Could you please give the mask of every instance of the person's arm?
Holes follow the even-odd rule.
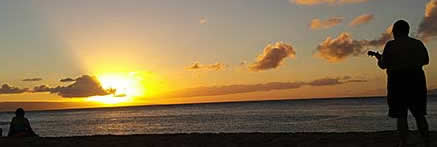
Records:
[[[422,59],[420,65],[425,66],[423,65],[428,65],[429,63],[429,56],[427,50],[427,49],[423,43],[421,41],[420,44],[420,49],[423,61]]]
[[[8,136],[12,136],[15,132],[14,128],[16,127],[14,127],[15,121],[15,117],[14,117],[11,122],[10,124],[9,133],[8,131]]]
[[[388,58],[388,53],[387,49],[388,51],[390,47],[390,42],[389,42],[385,45],[382,55],[378,56],[375,57],[378,59],[378,66],[382,69],[386,69],[387,67],[387,60],[389,57]]]
[[[30,122],[26,117],[25,121],[25,125],[29,132],[30,133],[32,133],[30,134],[36,136],[36,134],[33,130],[30,124]]]

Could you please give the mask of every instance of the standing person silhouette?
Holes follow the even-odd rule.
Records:
[[[405,20],[398,20],[393,26],[393,34],[394,40],[387,42],[382,55],[376,55],[378,62],[378,66],[382,69],[386,69],[387,77],[387,100],[389,108],[389,117],[396,118],[397,120],[397,127],[400,137],[400,147],[407,147],[408,127],[407,117],[408,115],[408,109],[415,118],[418,129],[426,146],[429,146],[429,138],[428,123],[425,116],[427,113],[427,91],[425,74],[422,68],[425,65],[429,64],[429,59],[427,50],[423,43],[419,40],[409,37],[409,32],[410,26]]]

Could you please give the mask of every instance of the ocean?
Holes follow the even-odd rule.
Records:
[[[41,136],[47,137],[70,136],[96,135],[113,134],[117,135],[132,134],[190,133],[247,132],[363,132],[395,130],[395,119],[388,118],[385,98],[380,98],[323,99],[303,100],[291,100],[244,102],[197,104],[149,106],[68,110],[44,111],[34,111],[26,112],[26,116],[30,121],[35,132]],[[431,130],[435,130],[437,126],[437,97],[429,97],[428,114]],[[15,115],[11,112],[0,112],[0,126],[3,130],[3,135],[7,134],[10,120]],[[411,129],[416,128],[410,114],[409,124]]]

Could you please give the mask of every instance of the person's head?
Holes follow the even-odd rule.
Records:
[[[393,26],[392,33],[393,31],[393,36],[396,40],[396,38],[404,37],[408,36],[410,28],[409,23],[404,20],[399,20],[395,22]]]
[[[15,113],[17,117],[24,117],[25,113],[23,109],[22,108],[18,108]]]

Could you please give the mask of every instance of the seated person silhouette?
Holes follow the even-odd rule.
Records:
[[[18,108],[15,113],[16,115],[17,116],[13,117],[11,122],[9,131],[8,136],[13,137],[24,137],[37,136],[32,129],[30,125],[30,123],[28,119],[24,117],[25,113],[23,109],[22,108]]]
[[[398,20],[393,26],[393,34],[394,40],[387,42],[382,55],[376,56],[378,60],[378,66],[383,69],[386,69],[387,77],[387,100],[389,107],[389,116],[397,119],[397,126],[400,136],[400,147],[407,146],[408,128],[407,116],[409,110],[415,118],[417,126],[425,145],[429,147],[428,123],[425,117],[427,113],[427,91],[425,74],[422,68],[425,65],[429,64],[429,59],[427,51],[423,43],[419,40],[409,37],[409,24],[403,20]]]

